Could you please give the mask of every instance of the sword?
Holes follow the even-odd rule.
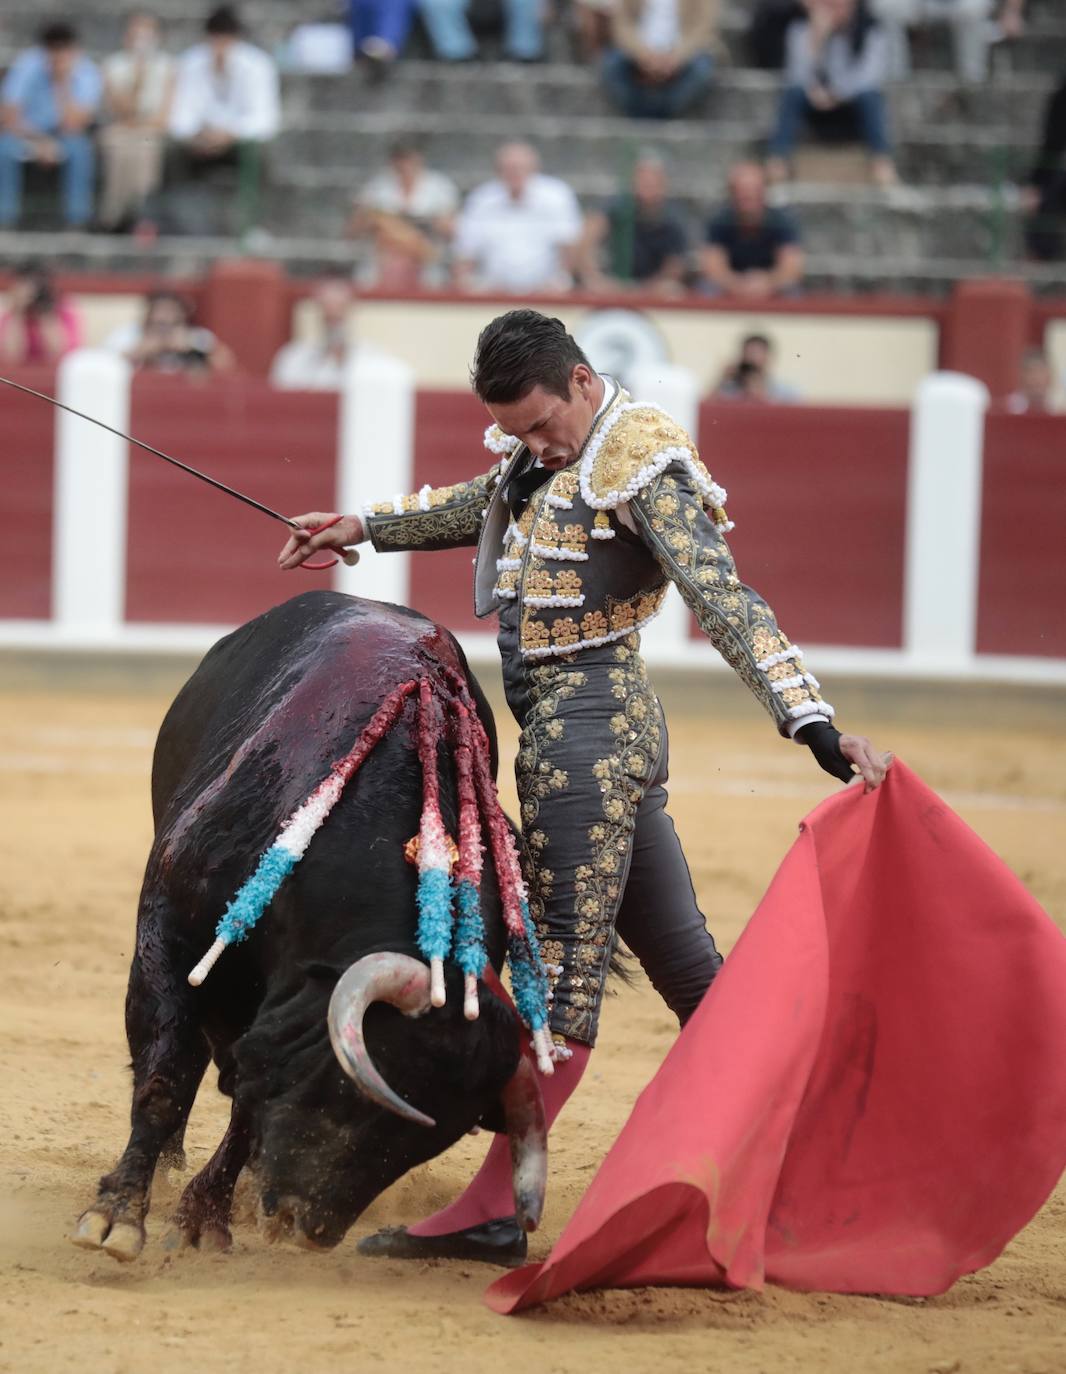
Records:
[[[44,401],[79,418],[88,421],[164,461],[294,530],[303,530],[312,535],[331,527],[343,517],[338,515],[319,526],[310,528],[301,526],[294,520],[198,469],[133,436],[126,433],[51,396],[0,375],[0,382],[23,393]],[[300,564],[307,571],[323,570],[336,566],[338,559],[324,562]],[[345,564],[352,567],[360,560],[356,549],[343,550],[341,557]]]

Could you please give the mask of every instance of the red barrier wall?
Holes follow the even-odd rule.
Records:
[[[0,618],[48,618],[51,611],[54,445],[56,413],[48,404],[5,387],[0,387],[0,524]],[[49,394],[54,394],[54,371],[50,368],[24,368],[11,371],[11,379]]]
[[[325,574],[280,573],[273,561],[285,538],[285,527],[155,459],[132,449],[130,456],[127,615],[129,621],[236,624],[309,587],[330,585]],[[337,396],[329,393],[274,392],[267,384],[242,379],[198,384],[185,378],[137,378],[133,383],[130,432],[284,513],[331,508],[335,500]]]
[[[1066,416],[1016,416],[991,414],[986,422],[977,636],[977,652],[1066,658]]]
[[[496,459],[483,446],[483,434],[489,421],[483,406],[471,393],[437,390],[421,390],[417,393],[415,417],[415,490],[428,483],[436,487],[466,479],[488,469]],[[411,606],[457,631],[472,630],[495,632],[495,618],[478,621],[473,612],[472,547],[412,557],[411,562]]]
[[[700,408],[700,452],[713,477],[729,491],[728,510],[737,527],[729,537],[741,578],[767,598],[790,637],[799,642],[896,648],[902,644],[904,537],[909,416],[906,411],[707,403]]]

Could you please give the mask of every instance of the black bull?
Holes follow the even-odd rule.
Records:
[[[218,1065],[220,1090],[233,1098],[229,1129],[211,1160],[183,1192],[174,1220],[185,1243],[225,1247],[234,1185],[246,1162],[256,1176],[263,1229],[312,1248],[335,1245],[373,1198],[411,1168],[441,1153],[478,1123],[510,1131],[516,1160],[516,1201],[527,1225],[535,1226],[543,1193],[543,1126],[538,1095],[513,1012],[481,982],[479,1020],[464,1021],[461,974],[449,965],[446,1006],[428,1011],[428,973],[416,946],[416,873],[402,849],[419,828],[422,787],[410,707],[367,759],[248,940],[230,947],[201,988],[190,987],[186,975],[213,939],[216,920],[286,819],[349,748],[388,692],[403,680],[427,675],[441,696],[450,694],[448,671],[465,676],[496,754],[492,715],[452,635],[413,612],[325,591],[297,597],[244,626],[215,645],[177,697],[159,732],[151,776],[155,833],[140,900],[125,1013],[134,1078],[130,1143],[76,1227],[75,1242],[129,1260],[141,1252],[152,1175],[159,1161],[181,1163],[184,1127],[209,1058]],[[481,896],[490,961],[498,970],[506,945],[495,872],[486,861]],[[331,1049],[326,1010],[342,976],[333,1011],[363,1024],[370,1063]],[[432,1126],[406,1120],[371,1100],[376,1069],[394,1092],[433,1119]],[[439,758],[443,817],[454,834],[457,792],[446,746]]]

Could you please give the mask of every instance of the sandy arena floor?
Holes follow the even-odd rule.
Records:
[[[361,1221],[347,1243],[324,1257],[264,1244],[243,1209],[229,1256],[168,1252],[161,1243],[168,1213],[188,1175],[157,1178],[148,1249],[128,1268],[73,1248],[64,1235],[126,1142],[129,1092],[122,1012],[138,888],[151,833],[147,786],[152,742],[177,676],[77,678],[57,668],[0,668],[0,956],[4,993],[0,1015],[0,1370],[29,1374],[212,1371],[234,1374],[378,1368],[473,1374],[675,1370],[711,1374],[1056,1373],[1066,1372],[1066,1185],[993,1267],[926,1302],[800,1295],[773,1289],[762,1295],[688,1290],[636,1290],[574,1296],[520,1321],[495,1317],[480,1303],[489,1268],[442,1263],[409,1266],[360,1260],[351,1241],[381,1223],[413,1220],[457,1193],[486,1145],[475,1139],[395,1186]],[[971,823],[1063,924],[1066,906],[1066,697],[1047,694],[987,694],[863,692],[833,692],[847,722],[899,753]],[[795,834],[797,821],[833,787],[801,749],[787,747],[731,683],[664,691],[672,728],[672,805],[713,930],[728,950]],[[532,1253],[544,1256],[676,1031],[646,985],[611,999],[593,1069],[554,1133],[549,1211]],[[191,1168],[202,1167],[223,1131],[227,1111],[208,1081],[187,1134]],[[501,719],[505,752],[514,731]]]

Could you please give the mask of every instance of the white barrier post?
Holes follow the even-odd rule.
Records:
[[[634,368],[629,379],[634,400],[654,403],[666,411],[688,432],[694,443],[698,443],[699,386],[695,375],[685,367],[667,363],[656,363]],[[642,646],[651,661],[678,661],[684,657],[688,638],[689,612],[676,588],[670,585],[662,610],[657,618],[641,632]]]
[[[963,671],[972,665],[975,643],[979,561],[984,420],[990,394],[983,383],[965,374],[944,372],[931,374],[919,384],[911,419],[907,501],[904,600],[904,648],[917,671]]]
[[[384,354],[356,348],[348,362],[340,401],[339,418],[337,490],[338,509],[346,513],[360,513],[365,503],[382,501],[412,492],[414,463],[414,373],[405,363]],[[409,555],[405,553],[378,553],[367,543],[360,546],[360,563],[354,569],[341,565],[333,573],[337,589],[376,600],[409,604]]]
[[[60,409],[56,422],[53,545],[53,616],[61,635],[104,640],[118,636],[124,616],[127,525],[128,445],[126,441]],[[116,428],[129,430],[131,366],[122,358],[101,350],[83,349],[68,354],[59,365],[57,380],[59,400]]]

